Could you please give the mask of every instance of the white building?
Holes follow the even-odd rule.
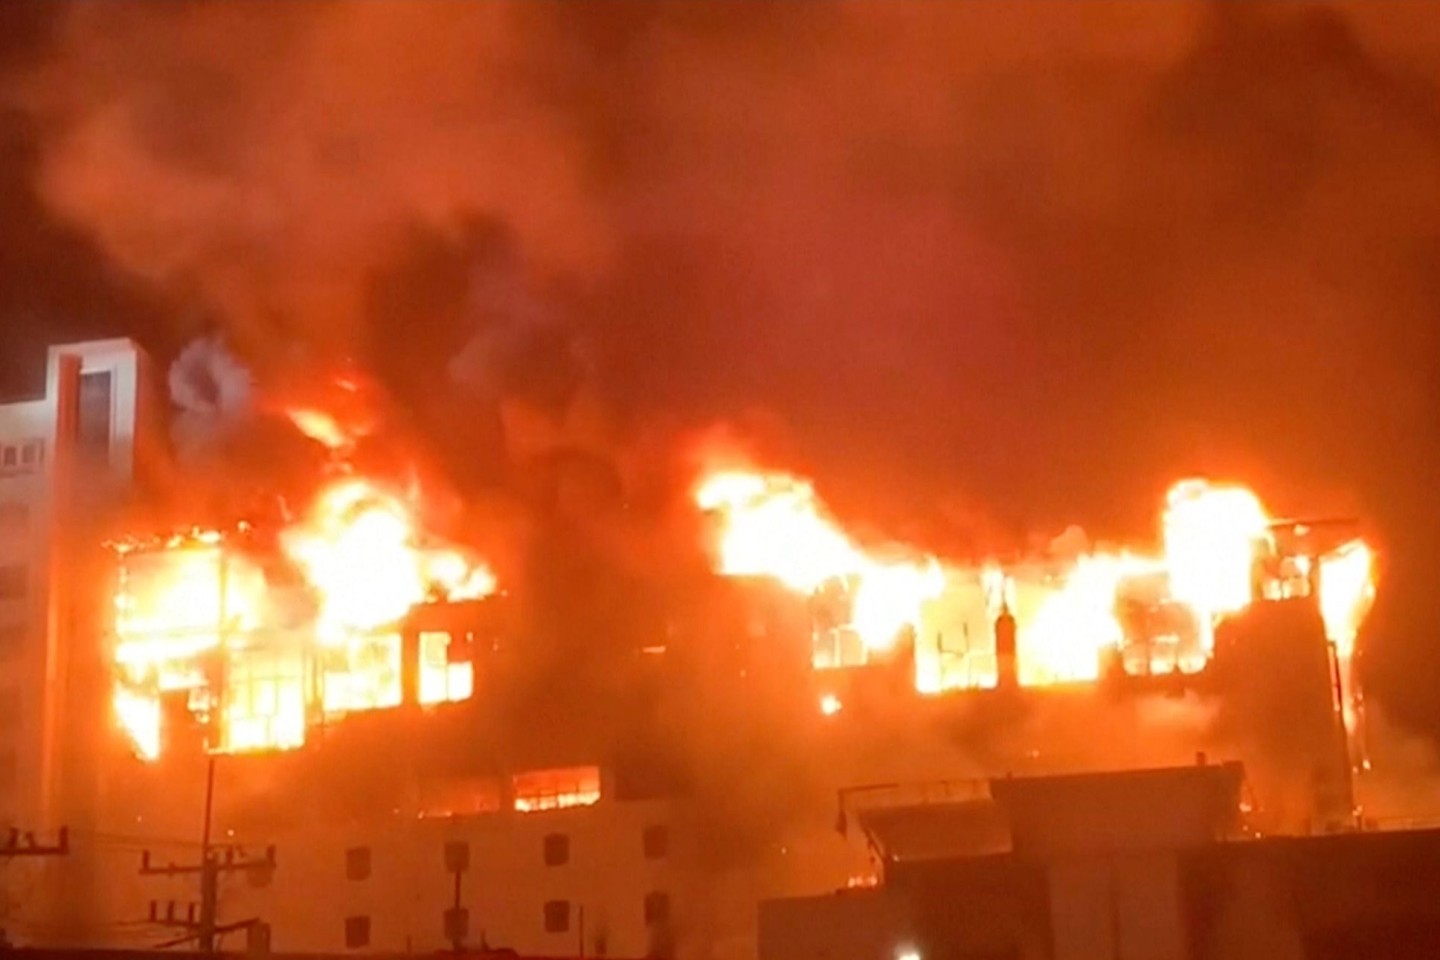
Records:
[[[43,396],[0,405],[0,824],[38,830],[58,827],[64,818],[61,783],[67,690],[71,683],[69,634],[75,630],[77,610],[68,591],[67,535],[87,516],[87,506],[103,503],[130,486],[147,445],[159,440],[160,423],[151,388],[151,369],[147,356],[131,341],[117,339],[51,347]]]

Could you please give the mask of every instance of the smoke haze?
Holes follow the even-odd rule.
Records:
[[[1440,15],[1407,4],[460,4],[372,2],[269,5],[93,3],[8,13],[0,190],[13,238],[0,262],[8,357],[62,336],[126,331],[165,352],[217,327],[258,371],[302,357],[350,358],[375,375],[484,482],[526,474],[559,450],[613,458],[620,438],[762,412],[840,512],[890,529],[919,515],[937,547],[1058,530],[1077,520],[1098,537],[1151,536],[1160,493],[1178,475],[1208,473],[1250,482],[1278,514],[1333,511],[1370,517],[1388,561],[1369,640],[1373,685],[1397,718],[1439,732],[1439,609],[1431,586],[1440,556],[1434,497],[1440,393]]]

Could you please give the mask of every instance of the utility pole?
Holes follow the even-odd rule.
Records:
[[[35,835],[31,830],[23,833],[16,828],[11,828],[5,843],[0,845],[0,860],[21,857],[40,857],[63,856],[69,853],[68,828],[61,827],[57,834],[57,842],[53,844],[45,844],[37,842]]]
[[[207,851],[199,864],[171,864],[155,866],[148,850],[142,853],[141,876],[168,876],[197,875],[200,880],[200,904],[189,904],[183,917],[177,916],[174,901],[169,902],[162,916],[155,901],[151,903],[149,920],[159,925],[179,928],[187,931],[186,935],[161,946],[172,946],[195,940],[203,953],[215,953],[217,935],[253,926],[261,921],[256,917],[221,925],[218,919],[219,878],[226,873],[247,870],[270,870],[276,866],[276,851],[274,846],[269,846],[263,858],[245,858],[232,847],[224,848],[223,857],[215,851]]]
[[[276,847],[270,845],[262,858],[247,858],[232,845],[223,846],[223,857],[211,845],[216,762],[212,753],[208,759],[200,860],[199,864],[153,866],[149,849],[142,852],[141,876],[165,876],[198,875],[200,884],[200,898],[197,917],[197,904],[189,904],[184,918],[177,918],[173,901],[169,903],[164,916],[160,916],[157,904],[152,901],[149,920],[159,925],[177,927],[187,931],[186,935],[160,946],[173,946],[195,940],[203,953],[215,953],[217,935],[260,924],[258,917],[222,925],[218,919],[219,879],[224,874],[237,871],[259,870],[272,871],[276,865]]]

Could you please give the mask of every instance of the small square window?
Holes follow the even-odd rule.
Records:
[[[645,859],[664,859],[668,854],[668,828],[664,825],[649,825],[644,828],[642,840]]]
[[[371,872],[371,849],[367,847],[355,847],[347,849],[345,859],[346,876],[348,880],[356,881],[369,879]]]
[[[543,843],[543,858],[546,866],[560,866],[569,862],[570,854],[570,847],[568,835],[556,833],[545,836]]]
[[[647,926],[663,924],[669,921],[670,915],[670,899],[667,893],[661,892],[652,892],[646,895],[644,902],[644,918]]]
[[[444,850],[444,859],[446,871],[453,873],[468,871],[470,857],[470,847],[467,841],[447,841]]]
[[[43,459],[43,445],[41,441],[36,440],[25,443],[21,450],[21,462],[26,466],[39,464]]]
[[[345,944],[348,949],[357,949],[369,946],[371,938],[371,925],[369,916],[354,916],[345,918]]]
[[[469,910],[464,907],[446,909],[443,915],[443,931],[444,939],[454,944],[461,944],[469,937]]]
[[[0,462],[5,467],[15,467],[18,463],[18,447],[8,445],[3,448],[3,454],[0,454]]]
[[[553,933],[564,933],[570,930],[570,901],[556,900],[546,902],[544,906],[544,923],[546,932]]]

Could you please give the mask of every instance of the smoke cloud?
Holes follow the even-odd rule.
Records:
[[[1432,21],[1416,5],[1026,4],[439,4],[376,2],[249,9],[209,4],[83,3],[65,8],[10,90],[35,130],[35,186],[56,217],[95,243],[120,275],[141,280],[178,306],[213,309],[247,357],[300,341],[317,356],[353,355],[455,448],[476,480],[546,488],[562,451],[624,464],[616,449],[640,424],[693,423],[763,408],[780,420],[842,516],[883,520],[938,502],[937,540],[1052,533],[1079,519],[1099,539],[1150,535],[1159,494],[1178,474],[1207,473],[1250,481],[1277,512],[1354,512],[1372,518],[1388,560],[1368,668],[1398,717],[1440,728],[1428,691],[1440,657],[1413,641],[1440,628],[1431,582],[1440,540],[1430,483],[1440,459],[1435,437],[1440,191],[1440,60]]]

